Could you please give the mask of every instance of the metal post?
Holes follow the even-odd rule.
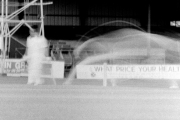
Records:
[[[2,0],[1,9],[1,34],[2,40],[1,38],[2,41],[1,42],[3,46],[1,53],[1,72],[3,75],[4,71],[4,0]]]
[[[104,70],[103,81],[103,86],[106,87],[107,85],[107,63],[104,63],[103,66]]]
[[[9,56],[11,43],[10,35],[8,38],[8,43],[9,41],[8,46],[8,58]],[[8,34],[9,32],[9,26],[8,28]]]
[[[151,45],[151,33],[150,35],[151,31],[151,9],[149,4],[148,9],[148,35],[149,33],[148,40],[148,44],[147,55],[149,56],[150,55]]]
[[[44,21],[43,8],[43,0],[40,0],[40,6],[41,16],[40,20],[41,18],[41,30],[40,31],[42,32],[42,36],[44,36],[45,32],[44,34]]]
[[[4,0],[2,0],[1,11],[1,34],[3,37],[4,33],[4,29],[3,31],[4,27]]]
[[[6,48],[5,53],[7,52],[9,57],[9,40],[10,40],[8,35],[7,37],[7,35],[9,31],[9,27],[7,22],[5,23],[6,25],[6,29],[5,40],[7,45],[5,45],[5,50]],[[5,15],[7,18],[8,14],[8,0],[6,0],[6,5],[5,3],[6,10],[6,14]],[[8,49],[7,47],[8,45]],[[5,56],[6,56],[6,55],[5,54]]]
[[[8,50],[7,52],[8,48],[7,50],[8,42],[8,38],[10,37],[6,34],[8,34],[8,25],[7,21],[3,21],[5,22],[4,26],[5,24],[4,28],[5,26],[4,30],[5,32],[4,36],[5,40],[5,46],[4,50],[5,48],[4,53],[4,59],[6,59],[6,57]],[[5,17],[9,16],[8,15],[8,0],[6,0],[5,7]]]
[[[179,41],[177,41],[177,45],[178,49],[177,47],[178,51],[179,59],[180,61],[180,48]]]

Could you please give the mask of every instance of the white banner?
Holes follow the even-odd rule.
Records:
[[[27,67],[28,69],[28,64],[23,61],[22,61],[19,59],[6,59],[4,63],[4,73],[6,73],[8,77],[9,76],[28,76],[28,72]],[[65,65],[64,61],[44,61],[43,64],[43,73],[42,77],[47,77],[52,78],[50,77],[57,78],[64,78],[64,63]]]
[[[105,66],[103,65],[78,65],[76,69],[77,71],[77,78],[80,79],[103,79],[105,73],[107,77],[109,79],[113,78],[120,79],[180,79],[180,65],[107,65],[105,71]]]

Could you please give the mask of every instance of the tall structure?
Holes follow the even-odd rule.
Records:
[[[48,2],[44,3],[43,0],[24,0],[23,2],[19,2],[16,0],[13,1],[13,2],[10,0],[1,0],[1,4],[0,2],[1,7],[0,24],[0,42],[1,56],[3,61],[9,53],[11,41],[11,39],[10,39],[15,32],[23,25],[25,25],[30,29],[32,29],[31,25],[35,23],[40,24],[40,28],[39,33],[40,34],[43,36],[44,36],[44,22],[43,7],[44,5],[48,5],[52,4],[52,2]],[[30,19],[26,13],[26,9],[33,6],[39,7],[40,12],[38,15],[39,19]],[[18,19],[18,17],[17,16],[24,11],[24,19]],[[12,24],[14,25],[10,27],[12,28],[11,30],[9,26],[12,25]]]

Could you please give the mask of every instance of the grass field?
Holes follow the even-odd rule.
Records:
[[[37,86],[30,85],[26,85],[27,79],[26,77],[11,77],[1,76],[0,81],[0,120],[180,120],[180,89],[169,89],[169,82],[166,80],[133,80],[119,81],[117,87],[112,87],[109,83],[107,87],[102,87],[102,81],[88,80],[75,80],[72,85],[62,85],[64,80],[57,79],[57,85],[53,85],[53,82],[50,80],[45,80],[45,84]]]

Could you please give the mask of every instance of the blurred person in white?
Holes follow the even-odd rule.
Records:
[[[3,36],[1,34],[0,37],[0,56],[2,57],[3,54],[4,44]]]
[[[43,84],[44,81],[43,80],[41,77],[43,64],[42,62],[48,58],[47,56],[48,52],[48,43],[45,37],[39,35],[39,33],[34,30],[30,30],[30,35],[27,39],[27,43],[25,55],[23,56],[23,60],[27,60],[28,64],[28,83],[26,84],[32,84],[36,85]]]

